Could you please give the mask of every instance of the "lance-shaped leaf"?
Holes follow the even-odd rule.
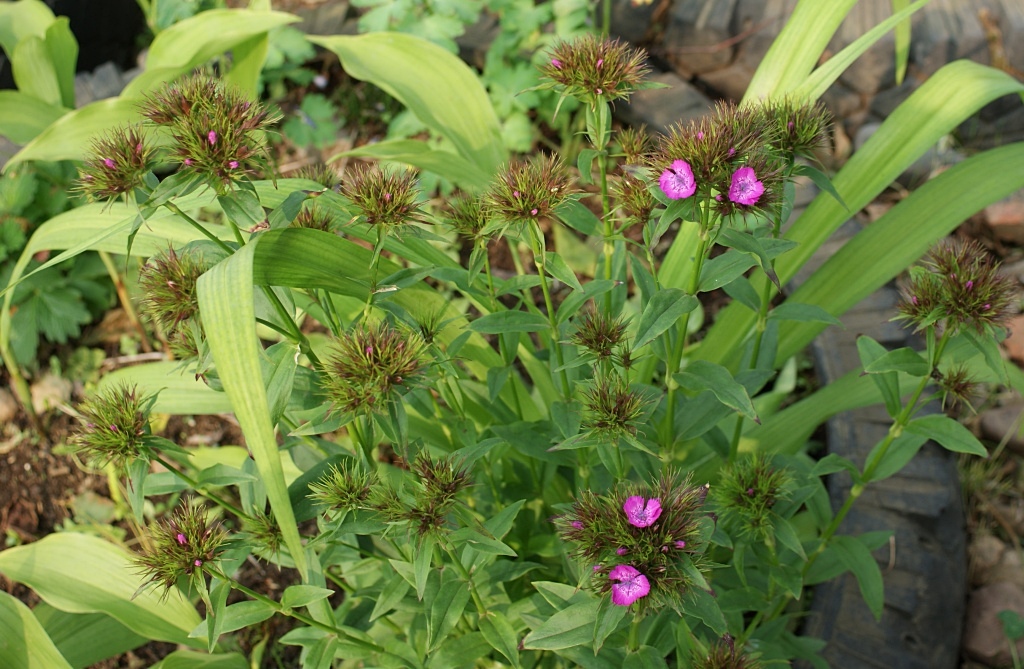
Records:
[[[673,377],[682,388],[695,392],[708,391],[712,392],[721,403],[739,412],[748,418],[756,422],[760,422],[746,388],[735,379],[728,370],[719,365],[705,361],[697,360],[689,364],[685,370]]]

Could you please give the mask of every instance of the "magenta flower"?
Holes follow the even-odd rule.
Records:
[[[628,606],[650,593],[650,584],[646,576],[630,565],[618,565],[609,572],[609,578],[614,582],[612,586],[612,603],[619,606]]]
[[[110,158],[105,158],[103,161],[105,166],[108,168],[114,168],[116,164],[114,160]]]
[[[624,547],[620,547],[616,549],[616,554],[620,556],[624,555],[628,552],[626,548]]]
[[[690,165],[685,160],[674,160],[669,168],[662,172],[659,181],[659,186],[668,198],[673,200],[684,199],[693,195],[696,190],[696,182]]]
[[[208,142],[212,146],[216,144],[217,138],[217,134],[214,130],[210,130],[207,135]]]
[[[551,61],[551,65],[557,69],[561,69],[563,65],[562,61],[556,58],[552,58]]]
[[[743,205],[750,206],[756,204],[761,196],[764,192],[764,184],[758,180],[754,170],[749,167],[743,167],[736,170],[733,175],[728,193],[730,201]]]
[[[627,499],[623,505],[623,509],[626,514],[629,523],[636,527],[643,528],[652,525],[660,516],[662,512],[661,503],[659,498],[651,498],[645,502],[643,496],[632,496]]]
[[[229,168],[232,169],[236,169],[240,166],[239,165],[238,161],[232,160],[233,161],[229,161]]]

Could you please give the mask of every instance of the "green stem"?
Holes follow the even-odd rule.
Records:
[[[172,202],[165,202],[164,206],[181,218],[206,237],[211,241],[218,245],[221,249],[230,255],[235,251],[226,243],[211,232],[203,225],[191,217]]]
[[[634,616],[633,620],[630,626],[627,645],[627,652],[632,653],[638,651],[640,645],[639,642],[639,633],[640,625],[642,618],[638,611]]]
[[[240,519],[249,518],[251,517],[239,508],[215,494],[199,488],[197,480],[191,477],[178,469],[159,455],[154,454],[153,459],[174,475],[179,478],[195,491],[199,495],[213,502],[224,509],[230,512]]]
[[[451,547],[446,545],[444,549],[454,567],[462,579],[466,581],[469,587],[472,598],[479,614],[483,615],[486,614],[487,610],[476,588],[469,571],[462,563],[455,552]]]
[[[544,250],[542,241],[534,239],[542,234],[536,226],[531,226],[531,244],[533,248],[535,263],[537,269],[548,318],[551,329],[552,349],[559,371],[563,397],[570,398],[571,390],[567,373],[564,367],[564,359],[559,340],[559,329],[546,275]]]
[[[772,282],[766,279],[762,292],[750,361],[750,369],[756,369],[758,364],[764,333],[767,326],[767,318],[772,297]],[[729,449],[729,463],[735,462],[738,453],[738,448],[746,418],[740,414],[737,419]],[[774,258],[771,263],[774,269]]]

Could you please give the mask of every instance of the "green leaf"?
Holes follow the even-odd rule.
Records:
[[[256,337],[253,286],[253,256],[259,241],[253,241],[225,260],[212,267],[198,280],[198,301],[214,363],[256,463],[275,517],[291,556],[305,580],[306,560],[289,497],[280,454],[269,415],[268,399],[262,381],[259,359],[261,348]]]
[[[865,474],[870,473],[870,478],[864,482],[873,482],[882,480],[896,474],[915,456],[927,439],[920,435],[909,433],[904,433],[892,441],[883,454],[882,450],[885,440],[877,443],[872,449],[865,460]]]
[[[297,608],[304,607],[312,603],[329,597],[334,594],[332,590],[309,585],[292,585],[287,588],[283,594],[281,600],[281,605],[288,608]]]
[[[655,293],[642,312],[633,345],[634,351],[651,342],[674,325],[685,314],[696,309],[699,303],[696,297],[687,294],[682,290],[674,288],[666,288]]]
[[[220,613],[218,628],[220,634],[226,634],[259,623],[272,617],[277,611],[268,604],[257,600],[241,601],[228,606]],[[203,621],[190,633],[189,637],[202,639],[207,638],[208,619]]]
[[[145,644],[149,640],[136,634],[113,618],[103,614],[76,614],[63,612],[43,602],[36,605],[32,611],[58,650],[70,665],[75,668],[90,667],[108,658],[116,656]]]
[[[388,613],[405,597],[411,586],[408,581],[399,574],[395,572],[392,576],[377,599],[369,619],[371,622]]]
[[[930,374],[930,365],[920,354],[907,346],[884,353],[863,368],[867,374],[893,372],[903,372],[916,377],[922,377]]]
[[[354,36],[339,36],[311,37],[310,41],[332,51],[338,55],[346,72],[355,78],[371,82],[401,102],[426,125],[452,142],[461,156],[472,163],[488,180],[508,157],[502,144],[500,124],[489,98],[476,73],[455,55],[423,39],[401,33],[377,32]]]
[[[212,390],[207,384],[190,373],[177,361],[162,361],[121,368],[102,376],[98,385],[99,389],[125,384],[136,385],[144,395],[159,392],[152,410],[157,413],[188,415],[198,415],[230,413],[232,409],[229,398],[225,393]]]
[[[469,324],[469,329],[484,334],[498,334],[508,332],[518,333],[543,331],[549,329],[550,325],[547,319],[541,315],[522,311],[500,311],[480,317]]]
[[[518,651],[518,640],[515,631],[504,614],[492,611],[479,618],[478,627],[484,638],[491,647],[511,662],[516,669],[520,666]]]
[[[465,158],[453,152],[432,148],[426,142],[410,139],[393,139],[372,143],[342,152],[328,159],[329,163],[343,157],[369,157],[384,161],[402,162],[443,177],[472,192],[479,192],[485,190],[490,182],[488,175],[482,172],[476,165]]]
[[[47,52],[56,76],[60,97],[59,103],[66,108],[71,109],[75,108],[75,97],[74,80],[79,50],[77,41],[70,28],[70,20],[66,17],[58,17],[47,29],[45,39]]]
[[[820,306],[816,305],[802,304],[788,300],[770,311],[769,318],[801,322],[809,322],[824,323],[830,325],[842,325],[841,321]]]
[[[608,638],[612,634],[618,629],[619,625],[625,618],[630,608],[613,604],[609,598],[603,598],[601,601],[601,609],[594,630],[594,635],[593,640],[595,653],[599,652],[604,643]]]
[[[463,527],[450,534],[450,539],[456,546],[464,544],[480,552],[491,554],[503,555],[515,557],[517,553],[511,548],[499,540],[485,535],[470,527]]]
[[[449,636],[437,651],[430,656],[425,666],[429,669],[454,669],[474,666],[479,659],[486,656],[490,649],[489,644],[480,632],[473,632],[460,636],[455,637]]]
[[[700,619],[718,635],[726,634],[727,628],[726,621],[716,600],[710,593],[698,587],[689,588],[684,598],[684,604],[685,610]]]
[[[746,388],[733,378],[732,374],[722,366],[705,361],[698,360],[689,364],[681,373],[676,374],[672,377],[685,389],[694,392],[711,391],[720,402],[756,422],[761,422],[753,406]]]
[[[745,274],[751,267],[755,265],[757,261],[750,255],[733,249],[706,261],[702,268],[698,291],[707,292],[731,284]]]
[[[200,623],[199,615],[178,589],[172,588],[165,593],[154,588],[146,588],[139,592],[143,583],[129,553],[123,549],[96,537],[77,533],[66,532],[49,535],[37,542],[0,552],[0,570],[9,578],[32,587],[41,598],[55,608],[72,613],[103,613],[111,616],[136,633],[147,638],[192,646],[197,644],[186,635]]]
[[[231,49],[231,67],[223,77],[224,81],[235,87],[252,100],[258,99],[259,95],[260,79],[269,49],[269,30],[235,44]]]
[[[832,196],[844,209],[848,209],[845,203],[828,176],[813,166],[808,164],[796,164],[792,171],[793,176],[804,176],[808,178],[821,190]]]
[[[210,655],[188,650],[176,650],[150,669],[249,669],[249,665],[245,658],[237,653],[218,654]]]
[[[593,183],[592,172],[594,159],[600,155],[600,152],[594,149],[583,149],[579,154],[577,161],[577,165],[580,177],[579,178],[580,184],[588,184]]]
[[[453,579],[443,584],[430,605],[429,614],[427,618],[427,647],[429,653],[437,649],[445,638],[454,628],[461,617],[470,598],[469,585],[461,580]]]
[[[563,258],[560,254],[553,252],[545,252],[545,269],[555,278],[577,291],[582,291],[583,288],[573,270],[568,266]]]
[[[16,87],[21,91],[51,105],[62,105],[60,84],[45,42],[42,38],[33,36],[20,41],[11,56],[11,69]]]
[[[413,559],[413,566],[414,582],[418,599],[422,601],[426,590],[428,578],[431,571],[431,565],[435,542],[433,538],[429,536],[420,538],[420,542],[416,549]]]
[[[749,233],[733,228],[723,226],[718,238],[718,243],[750,255],[769,279],[775,284],[777,289],[781,291],[781,287],[767,250],[762,244],[761,240]]]
[[[0,627],[3,631],[3,643],[0,643],[0,665],[7,669],[72,669],[27,606],[6,592],[0,592]]]
[[[945,415],[937,414],[914,419],[905,426],[905,431],[923,436],[936,442],[948,450],[955,452],[972,454],[988,458],[988,451],[969,430],[955,420]]]
[[[525,637],[522,642],[522,647],[531,650],[558,650],[588,644],[593,640],[595,626],[600,606],[600,600],[593,599],[574,604],[556,613]]]
[[[1008,376],[1006,363],[1002,357],[999,342],[993,337],[976,333],[970,328],[965,328],[959,334],[966,338],[977,351],[981,352],[988,367],[995,375],[996,379],[1005,385],[1009,385],[1010,381]]]
[[[24,0],[20,2],[8,2],[0,3],[0,46],[8,55],[12,54],[15,47],[21,40],[33,35],[44,38],[47,29],[56,19],[51,9],[43,2],[39,0]]]
[[[800,556],[801,560],[806,560],[807,557],[796,531],[790,521],[776,514],[772,513],[773,526],[775,530],[775,535],[779,543]]]
[[[622,669],[669,669],[664,657],[664,653],[656,647],[648,645],[642,645],[634,652],[628,652],[622,664]]]
[[[15,144],[23,145],[31,141],[50,125],[65,114],[65,110],[57,106],[49,104],[23,92],[6,90],[1,90],[0,95],[0,134]]]
[[[833,537],[831,546],[835,549],[841,563],[855,575],[860,591],[865,601],[876,620],[880,621],[884,605],[884,592],[882,576],[880,568],[867,547],[856,538],[840,535]]]
[[[897,371],[876,373],[870,375],[875,384],[879,389],[884,399],[888,414],[895,419],[902,409]],[[861,364],[865,369],[884,356],[888,352],[882,345],[866,335],[857,338],[857,346]]]

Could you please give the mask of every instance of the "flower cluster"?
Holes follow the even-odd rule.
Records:
[[[583,402],[586,410],[582,422],[584,428],[591,431],[594,435],[609,441],[617,441],[622,435],[634,435],[653,404],[652,399],[634,388],[617,373],[599,374],[583,392]]]
[[[173,140],[172,154],[187,172],[191,172],[221,193],[232,183],[248,178],[266,168],[266,130],[279,120],[279,115],[272,113],[260,103],[248,100],[238,91],[227,86],[219,80],[203,75],[194,75],[166,86],[145,99],[141,109],[142,115],[153,124],[168,129]]]
[[[367,414],[387,411],[387,403],[400,388],[409,386],[422,376],[425,368],[423,341],[417,334],[399,329],[383,322],[374,327],[360,326],[343,334],[332,342],[325,370],[325,392],[331,404],[331,412],[337,414]]]
[[[108,200],[130,193],[143,184],[146,177],[156,164],[154,151],[145,132],[140,126],[115,128],[95,141],[81,168],[81,175],[77,183],[77,188],[93,199]]]
[[[320,479],[308,485],[311,491],[310,498],[316,501],[319,505],[351,511],[364,507],[377,480],[376,475],[360,471],[354,466],[342,464],[333,466]]]
[[[361,218],[371,225],[378,225],[387,231],[409,223],[424,220],[425,215],[418,201],[420,193],[416,183],[415,173],[408,171],[400,171],[385,169],[376,164],[372,165],[358,164],[347,174],[341,185],[341,193],[351,200],[359,212],[357,218]]]
[[[569,41],[558,43],[548,55],[548,61],[540,68],[542,75],[551,82],[551,86],[562,91],[563,95],[570,96],[590,105],[627,98],[634,92],[643,88],[644,79],[650,71],[646,64],[646,55],[642,50],[634,49],[616,39],[608,39],[588,34]]]
[[[712,494],[715,509],[725,529],[771,542],[774,534],[773,508],[778,501],[788,497],[791,478],[785,469],[775,468],[766,456],[759,454],[738,461],[724,471]]]
[[[978,242],[972,240],[967,242],[955,241],[942,244],[929,255],[921,266],[911,268],[909,280],[903,286],[898,318],[912,323],[917,331],[937,324],[955,332],[965,327],[991,334],[994,328],[1005,325],[1016,297],[1016,287],[1011,278],[999,272],[999,266]]]
[[[584,311],[576,323],[576,330],[571,336],[572,341],[586,349],[599,360],[606,360],[611,358],[625,337],[627,324],[621,318],[613,317],[596,308],[591,308]]]
[[[419,536],[438,535],[449,525],[449,516],[455,508],[458,494],[471,484],[468,472],[458,460],[452,457],[434,458],[421,453],[414,461],[411,468],[416,477],[416,483],[409,489],[397,492],[385,486],[376,487],[371,491],[370,503],[388,523],[407,523]]]
[[[536,220],[551,216],[556,208],[565,202],[572,193],[570,176],[564,163],[556,156],[538,156],[527,162],[513,161],[498,173],[484,200],[485,214],[495,217],[505,224]]]
[[[148,454],[145,438],[148,434],[148,418],[152,397],[142,396],[135,386],[111,386],[96,393],[78,407],[81,424],[69,440],[69,444],[96,465],[101,467],[111,463],[122,470],[130,462]]]
[[[672,201],[698,196],[699,200],[711,202],[721,215],[756,210],[770,210],[781,198],[782,166],[773,149],[774,127],[764,115],[729,104],[720,104],[712,115],[671,128],[651,158],[651,165],[659,176],[658,182],[661,192]]]
[[[639,602],[640,606],[670,605],[679,610],[685,590],[695,586],[694,577],[711,523],[702,510],[708,488],[704,486],[693,486],[675,476],[665,476],[654,486],[625,486],[606,495],[598,495],[586,490],[565,514],[554,519],[562,539],[573,544],[573,554],[591,574],[591,583],[600,593],[609,594],[614,605],[628,606]]]
[[[226,538],[226,532],[218,526],[210,524],[206,508],[189,500],[182,504],[169,520],[157,523],[150,528],[150,540],[144,543],[145,551],[134,560],[148,581],[168,590],[176,585],[181,578],[202,578],[202,567],[216,558]]]
[[[151,257],[139,273],[139,284],[143,291],[142,309],[162,330],[170,348],[177,358],[190,358],[198,355],[202,334],[198,305],[197,284],[200,277],[210,266],[199,250],[193,247],[187,247],[177,252],[171,247],[165,252]]]
[[[780,100],[767,101],[755,108],[755,112],[770,129],[770,136],[773,140],[773,147],[781,156],[786,163],[791,165],[797,157],[813,158],[814,151],[827,144],[832,123],[832,115],[822,103],[797,102],[788,98]]]
[[[746,654],[741,649],[737,649],[734,639],[727,633],[722,639],[718,641],[704,654],[695,649],[690,666],[694,669],[759,669],[763,666],[760,661]]]

